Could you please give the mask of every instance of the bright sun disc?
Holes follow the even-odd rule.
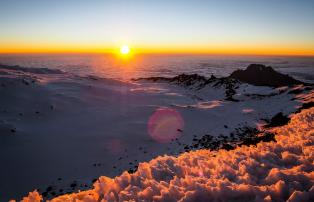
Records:
[[[125,55],[129,53],[130,51],[130,47],[129,49],[128,45],[125,45],[120,48],[120,53]]]

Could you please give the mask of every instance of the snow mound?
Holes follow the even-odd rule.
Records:
[[[137,172],[130,174],[126,172],[114,179],[102,176],[94,184],[94,189],[60,196],[51,200],[51,202],[72,201],[81,202],[86,201],[90,202],[105,201],[287,201],[314,201],[314,108],[310,108],[293,115],[290,122],[285,126],[269,129],[276,134],[276,142],[262,142],[255,146],[242,146],[230,151],[222,150],[217,151],[201,150],[184,153],[177,157],[171,156],[160,156],[148,162],[140,163]],[[34,201],[41,201],[41,196],[36,192],[31,192],[29,196],[24,198],[23,202]]]

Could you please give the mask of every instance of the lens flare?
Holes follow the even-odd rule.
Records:
[[[117,154],[121,153],[125,146],[121,140],[119,139],[111,139],[107,140],[107,141],[105,145],[106,150],[110,153],[114,155]]]
[[[148,124],[148,132],[151,137],[156,141],[160,143],[165,143],[169,142],[173,139],[180,137],[181,134],[184,127],[184,121],[180,113],[173,109],[167,108],[158,108],[152,115],[149,119]]]

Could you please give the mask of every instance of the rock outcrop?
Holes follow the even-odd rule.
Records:
[[[286,86],[290,86],[298,84],[302,84],[304,83],[300,81],[293,78],[288,75],[282,74],[276,71],[271,67],[260,64],[251,64],[244,70],[236,70],[228,77],[236,79],[242,82],[248,83],[257,86],[268,86],[275,87]]]

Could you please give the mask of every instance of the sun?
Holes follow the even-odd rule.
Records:
[[[128,45],[123,45],[122,47],[121,45],[120,52],[121,54],[126,55],[130,53],[130,49]]]

